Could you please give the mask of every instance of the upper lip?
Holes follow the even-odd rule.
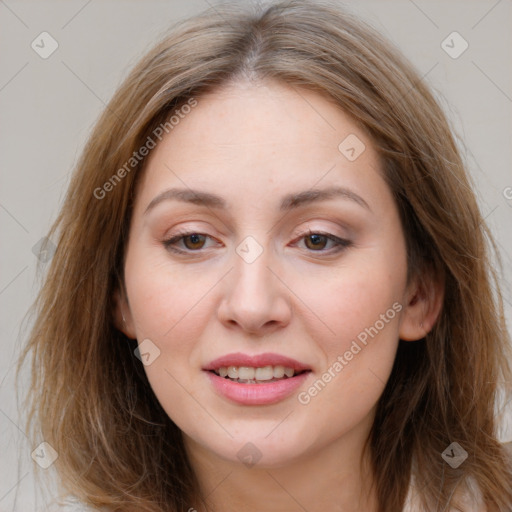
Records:
[[[278,354],[272,353],[266,353],[255,355],[249,355],[241,353],[231,353],[217,358],[206,365],[202,370],[217,370],[222,367],[227,367],[231,366],[240,367],[253,367],[255,368],[269,366],[278,366],[278,365],[291,368],[297,371],[310,370],[310,367],[292,358]]]

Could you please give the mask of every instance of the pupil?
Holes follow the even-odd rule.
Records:
[[[197,234],[192,234],[187,236],[192,245],[200,244],[201,242],[201,235]]]
[[[312,243],[314,247],[318,247],[320,243],[320,247],[321,246],[322,238],[324,238],[323,235],[314,234],[310,235],[309,234],[309,239]]]

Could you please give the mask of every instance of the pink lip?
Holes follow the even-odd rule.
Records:
[[[210,362],[203,369],[217,392],[228,399],[243,405],[264,405],[276,403],[283,400],[291,394],[304,382],[311,370],[307,365],[288,357],[272,353],[267,353],[251,356],[241,353],[232,353],[218,358]],[[308,370],[298,375],[280,380],[266,383],[250,384],[238,383],[222,377],[213,372],[221,367],[237,366],[260,367],[278,365],[286,367],[299,371]]]
[[[279,402],[293,393],[304,381],[311,372],[305,372],[290,378],[285,378],[281,380],[263,384],[247,384],[235,382],[225,378],[221,377],[212,371],[205,371],[205,373],[218,393],[227,398],[242,405],[265,405]]]
[[[271,366],[276,366],[278,365],[291,368],[297,371],[310,370],[310,367],[291,358],[277,354],[271,353],[265,353],[252,356],[241,353],[231,353],[213,360],[202,369],[205,370],[216,370],[221,367],[236,366],[258,367]]]

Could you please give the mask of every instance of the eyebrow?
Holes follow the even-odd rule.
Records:
[[[345,187],[331,187],[323,189],[312,189],[296,193],[289,194],[283,197],[280,206],[280,211],[288,211],[315,202],[327,200],[337,197],[352,201],[370,211],[371,209],[366,201],[360,196],[351,190]],[[161,193],[152,200],[147,207],[144,214],[146,214],[160,203],[167,200],[175,200],[217,209],[227,209],[227,204],[225,200],[217,195],[199,190],[172,188]]]

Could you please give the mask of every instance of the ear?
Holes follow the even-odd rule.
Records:
[[[134,330],[133,320],[128,302],[125,294],[118,288],[114,291],[114,310],[113,314],[115,327],[129,338],[136,339],[135,328]]]
[[[444,280],[439,277],[437,278],[432,275],[422,277],[413,278],[407,289],[406,294],[405,307],[400,321],[399,338],[405,341],[415,341],[424,338],[433,327],[440,313],[442,307],[444,295]]]

